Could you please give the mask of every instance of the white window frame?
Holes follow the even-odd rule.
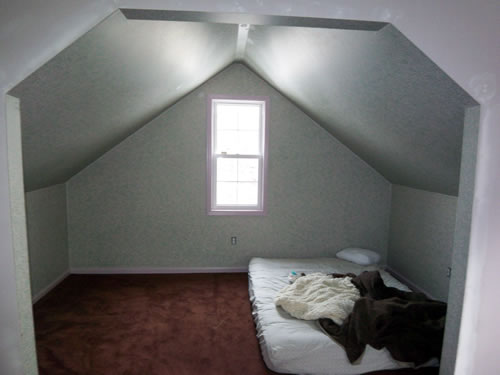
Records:
[[[221,96],[210,96],[208,99],[208,110],[207,117],[208,121],[207,142],[207,211],[208,215],[266,215],[266,210],[265,200],[266,196],[267,166],[268,144],[268,121],[269,99],[266,97],[243,97]],[[227,154],[216,154],[216,105],[220,103],[249,104],[261,106],[260,131],[260,140],[259,145],[260,153],[255,155]],[[217,158],[250,158],[259,160],[258,202],[256,205],[216,205]]]

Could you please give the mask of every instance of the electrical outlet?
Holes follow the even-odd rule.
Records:
[[[237,243],[237,238],[236,236],[232,236],[231,239],[231,245],[236,245]]]
[[[452,269],[451,267],[447,267],[447,277],[450,278],[451,276]]]

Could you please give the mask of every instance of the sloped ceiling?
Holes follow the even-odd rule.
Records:
[[[464,115],[464,107],[473,103],[472,99],[439,68],[392,26],[388,25],[378,32],[277,27],[255,28],[250,35],[252,42],[248,44],[246,61],[253,69],[291,99],[322,126],[393,183],[447,194],[458,195],[458,188]]]
[[[11,94],[21,99],[22,130],[25,186],[28,191],[64,182],[193,89],[234,61],[243,62],[295,103],[327,130],[393,183],[453,195],[457,195],[463,129],[464,107],[475,103],[469,96],[393,27],[388,25],[378,30],[355,30],[253,25],[247,31],[236,24],[168,21],[128,20],[118,11],[77,41],[13,89]]]
[[[116,12],[50,61],[12,90],[11,94],[20,98],[21,104],[23,154],[25,189],[28,191],[64,182],[153,118],[160,112],[225,67],[233,61],[238,25],[183,22],[128,21],[120,12]]]

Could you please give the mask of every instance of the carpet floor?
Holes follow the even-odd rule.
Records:
[[[40,375],[171,375],[276,374],[267,369],[261,357],[251,313],[246,274],[179,274],[175,275],[71,275],[47,295],[34,305],[35,332]],[[439,373],[434,369],[377,372],[376,375],[433,375]]]

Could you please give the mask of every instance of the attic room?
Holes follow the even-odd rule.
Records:
[[[117,274],[210,274],[247,272],[251,258],[330,258],[343,248],[373,249],[380,257],[379,263],[407,285],[438,300],[447,302],[457,225],[471,225],[460,204],[460,192],[468,191],[462,180],[473,173],[479,104],[390,24],[365,22],[332,22],[331,26],[309,24],[310,20],[285,19],[279,25],[202,21],[182,14],[181,20],[152,19],[146,11],[117,11],[8,92],[12,99],[19,98],[31,287],[34,302],[50,301],[51,291],[61,290],[68,275]],[[266,215],[213,216],[207,214],[207,101],[216,94],[229,98],[268,97],[268,149],[265,194]]]

